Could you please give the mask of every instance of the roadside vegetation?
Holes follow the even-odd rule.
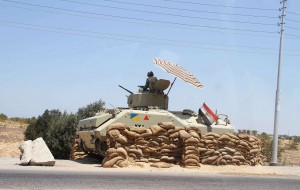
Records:
[[[10,118],[6,115],[2,113],[0,113],[0,122],[10,121],[15,122],[22,124],[29,124],[32,119],[35,119],[33,118],[24,118],[14,117]]]
[[[297,151],[299,150],[300,138],[299,136],[293,136],[283,135],[279,135],[278,144],[279,144],[278,148],[278,152],[277,159],[278,157],[278,162],[285,164],[285,159],[287,159],[283,157],[283,154],[287,151]],[[252,134],[253,135],[257,137],[263,142],[262,153],[266,158],[266,160],[265,161],[269,163],[270,162],[272,161],[273,143],[273,136],[263,132],[259,134],[258,131],[254,130],[255,131],[245,130],[239,130],[238,133]]]
[[[36,118],[30,120],[30,122],[25,132],[25,140],[34,140],[39,137],[43,138],[53,155],[57,159],[69,159],[72,144],[72,140],[76,132],[76,127],[79,121],[80,120],[88,117],[95,116],[96,113],[104,109],[105,103],[101,100],[100,100],[78,109],[77,113],[72,113],[62,112],[57,109],[49,110],[45,110],[44,113]]]

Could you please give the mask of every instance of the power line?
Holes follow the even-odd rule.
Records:
[[[286,18],[287,21],[296,22],[300,22],[299,20],[287,19]]]
[[[102,35],[119,36],[131,38],[135,38],[151,40],[164,41],[180,43],[193,44],[211,45],[220,46],[234,47],[241,48],[261,49],[264,50],[278,50],[275,48],[262,47],[254,46],[244,46],[246,45],[241,46],[225,44],[207,43],[192,41],[187,41],[170,39],[156,38],[152,37],[148,37],[129,35],[120,34],[106,33],[93,31],[87,30],[70,29],[59,27],[47,26],[43,25],[31,24],[21,22],[17,22],[11,21],[0,20],[0,23],[14,24],[37,27],[53,29],[70,31],[73,32],[80,32],[98,34]]]
[[[276,55],[276,53],[259,52],[255,51],[249,51],[232,49],[216,48],[209,47],[205,46],[192,45],[188,45],[173,43],[163,43],[159,40],[163,40],[165,39],[151,38],[145,38],[146,40],[142,40],[136,39],[134,39],[139,37],[133,36],[123,35],[106,33],[94,32],[93,31],[79,30],[69,29],[56,27],[52,27],[39,25],[27,24],[23,23],[11,22],[12,23],[7,22],[9,24],[21,24],[25,26],[13,26],[5,24],[0,24],[1,25],[6,27],[17,28],[33,30],[50,32],[55,33],[59,33],[63,34],[79,36],[88,37],[92,37],[104,39],[108,39],[126,41],[144,43],[152,44],[156,44],[170,46],[185,47],[190,48],[212,50],[235,52],[252,53],[259,54],[272,55]],[[98,34],[103,35],[110,35],[109,37],[105,36],[94,35],[90,35],[78,33],[76,32],[82,32]],[[156,42],[150,41],[148,41],[148,39],[153,39],[157,40]],[[48,29],[32,28],[35,27],[43,27]],[[288,56],[300,56],[300,55],[295,55],[292,54]],[[64,31],[58,31],[56,30],[66,30]],[[0,22],[5,22],[7,21],[1,21],[0,19]],[[51,29],[55,29],[56,31],[53,30],[48,30]],[[132,38],[130,39],[127,38]],[[265,48],[268,49],[270,48]]]
[[[113,6],[109,6],[100,4],[94,4],[82,2],[70,0],[60,0],[62,1],[84,5],[94,6],[108,8],[122,10],[138,12],[153,14],[163,15],[168,16],[172,16],[186,18],[198,19],[205,20],[217,21],[228,22],[243,24],[263,25],[265,25],[272,26],[276,24],[266,23],[254,22],[242,21],[234,20],[220,19],[216,19],[205,17],[192,16],[176,14],[164,13],[151,11],[147,11],[138,9],[122,8]]]
[[[227,31],[223,31],[206,29],[192,27],[176,26],[167,25],[152,23],[148,23],[135,21],[121,20],[121,19],[98,17],[93,16],[81,15],[76,14],[59,12],[55,11],[51,11],[42,9],[38,9],[23,7],[16,6],[3,4],[2,5],[9,7],[21,9],[25,10],[36,11],[45,12],[53,14],[58,14],[70,16],[74,16],[84,18],[98,19],[103,20],[107,20],[117,22],[124,22],[132,24],[141,24],[149,26],[149,25],[153,26],[169,28],[181,29],[188,30],[202,31],[220,33],[225,34],[229,34],[245,36],[261,37],[274,38],[274,36],[251,33],[243,33]]]
[[[91,12],[81,11],[70,9],[59,8],[50,6],[36,4],[26,3],[8,0],[3,0],[10,2],[25,5],[37,7],[39,7],[51,9],[66,11],[80,13],[93,15],[104,16],[112,17],[121,19],[125,19],[142,21],[156,23],[168,24],[175,25],[183,26],[194,27],[206,28],[223,30],[236,31],[249,32],[258,33],[275,34],[276,32],[267,31],[259,30],[240,29],[236,29],[224,27],[208,26],[204,25],[200,25],[183,23],[173,22],[163,21],[144,19],[128,17],[103,14]]]
[[[130,5],[134,5],[148,7],[158,8],[172,10],[188,11],[190,12],[205,13],[216,14],[238,16],[251,17],[262,18],[266,18],[273,19],[277,17],[273,17],[264,15],[255,15],[247,14],[229,13],[213,11],[207,11],[192,9],[181,8],[169,7],[154,5],[149,4],[135,3],[131,2],[127,2],[112,0],[105,0],[103,1],[108,1],[116,3]],[[10,0],[4,0],[7,1],[12,1]]]
[[[187,4],[193,4],[206,6],[217,7],[229,8],[242,9],[254,10],[271,11],[278,11],[275,9],[259,8],[253,7],[249,7],[233,6],[225,5],[213,4],[205,3],[193,2],[187,1],[171,0],[163,0],[166,1],[178,3]]]
[[[294,27],[286,26],[286,28],[297,30],[300,30],[300,28]]]
[[[300,36],[298,35],[284,34],[287,36],[291,37],[300,38]]]
[[[286,12],[293,15],[297,15],[300,16],[300,14],[298,13],[287,11]]]

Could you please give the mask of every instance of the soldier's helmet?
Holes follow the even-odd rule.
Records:
[[[147,73],[147,76],[150,77],[154,76],[153,72],[151,71]]]

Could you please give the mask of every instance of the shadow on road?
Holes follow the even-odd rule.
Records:
[[[99,156],[93,155],[86,155],[85,157],[74,159],[76,160],[72,160],[72,161],[82,164],[97,164],[102,165],[102,160],[104,159],[97,157]]]

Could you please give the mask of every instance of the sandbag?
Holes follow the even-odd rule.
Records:
[[[148,137],[153,135],[152,131],[150,130],[152,129],[146,129],[146,132],[142,134],[141,133],[141,137]]]
[[[127,138],[124,136],[120,134],[118,137],[117,139],[116,137],[116,141],[122,144],[128,143],[127,142]]]
[[[134,139],[139,137],[140,135],[140,134],[133,131],[125,130],[121,132],[128,137],[130,139]]]
[[[117,148],[116,152],[122,157],[125,159],[129,158],[128,157],[128,156],[127,152],[124,148],[121,147]]]
[[[175,129],[175,127],[173,123],[171,122],[162,122],[158,123],[158,125],[159,126],[164,129],[166,130]]]
[[[164,144],[160,147],[163,149],[174,149],[178,147],[174,144]]]
[[[216,139],[219,141],[230,141],[231,139],[231,137],[227,136],[229,135],[223,134],[220,138]]]
[[[172,138],[179,138],[180,137],[179,132],[174,132],[170,134],[169,137]]]
[[[122,168],[127,167],[129,166],[129,162],[126,160],[122,160],[119,164],[118,162],[118,166]]]
[[[123,160],[125,159],[120,156],[116,157],[112,158],[114,159],[107,160],[105,163],[104,162],[102,166],[105,168],[109,168],[113,167],[114,164],[119,160]]]
[[[129,128],[131,132],[132,131],[138,133],[138,134],[142,134],[147,132],[147,129],[143,127],[136,127],[134,126]]]
[[[156,162],[154,163],[159,162],[160,162],[160,159],[154,158],[149,158],[148,161],[151,162]]]
[[[191,136],[200,140],[200,138],[201,138],[199,134],[194,131],[190,131],[189,133]]]
[[[120,134],[119,130],[113,129],[111,130],[109,130],[108,133],[109,136],[115,138],[117,138]]]
[[[106,156],[110,159],[115,158],[113,157],[118,157],[119,155],[119,153],[115,152],[110,154],[109,154]]]
[[[137,157],[141,157],[143,154],[141,150],[139,149],[128,149],[127,151],[129,156],[130,152],[131,153],[135,154]]]
[[[173,157],[166,156],[162,156],[160,160],[163,162],[171,163],[175,162],[175,158]]]
[[[112,124],[107,127],[107,131],[113,130],[114,129],[121,130],[125,130],[126,128],[125,124],[121,123],[115,123],[113,124]]]
[[[191,137],[183,141],[186,143],[197,144],[199,143],[199,140],[198,139],[194,137]]]
[[[183,160],[192,159],[197,160],[199,162],[200,159],[199,156],[192,154],[187,155],[183,156],[182,160],[183,158]]]
[[[184,160],[184,164],[190,166],[200,166],[199,162],[197,160],[193,159],[186,159],[188,160]]]
[[[161,132],[168,132],[166,130],[161,127],[157,125],[154,125],[150,127],[151,131],[152,131],[153,135],[156,135]]]
[[[212,133],[214,132],[208,132],[210,133],[206,133],[205,136],[213,136],[215,138],[220,138],[220,134]]]
[[[191,136],[188,132],[184,130],[180,130],[179,133],[181,139],[184,140],[185,140],[191,137]]]
[[[193,132],[194,132],[201,135],[201,131],[199,127],[193,126],[188,126],[187,128],[186,126],[186,131],[190,133]]]

